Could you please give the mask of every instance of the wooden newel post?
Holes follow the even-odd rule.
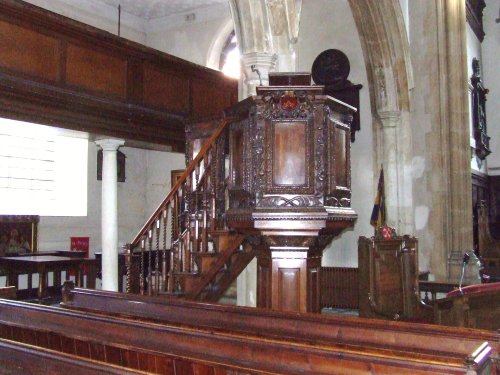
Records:
[[[138,275],[139,275],[138,264],[138,256],[134,254],[130,244],[123,245],[123,251],[125,259],[126,273],[126,284],[125,293],[131,293],[138,294],[140,291]]]

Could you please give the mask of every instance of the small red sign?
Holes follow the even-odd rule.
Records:
[[[89,246],[89,237],[70,237],[70,243],[71,241],[70,248],[71,250],[86,251],[88,258]]]

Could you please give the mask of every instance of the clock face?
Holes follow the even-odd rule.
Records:
[[[342,51],[335,49],[330,49],[322,52],[315,60],[312,67],[312,78],[316,84],[325,85],[340,85],[346,81],[350,71],[350,67],[348,58]]]

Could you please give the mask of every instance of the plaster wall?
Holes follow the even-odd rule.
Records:
[[[487,119],[487,130],[490,137],[490,148],[492,152],[487,158],[488,175],[500,175],[500,72],[500,23],[496,23],[496,19],[500,17],[499,2],[496,0],[486,0],[486,6],[483,12],[483,24],[486,35],[482,43],[483,71],[485,85],[490,91],[487,97],[486,109]]]
[[[203,8],[192,12],[177,14],[150,21],[146,27],[147,31],[146,43],[148,46],[206,67],[210,50],[215,38],[224,28],[224,27],[231,19],[229,4],[223,4],[207,8]]]
[[[156,151],[149,151],[146,153],[147,177],[145,191],[145,207],[146,221],[171,190],[171,171],[173,170],[186,169],[185,156],[183,153],[168,153]]]
[[[159,152],[126,147],[119,148],[126,156],[126,181],[118,183],[118,242],[120,246],[130,242],[170,189],[170,170],[185,168],[184,155],[179,153]],[[90,244],[91,254],[101,250],[101,194],[102,182],[97,180],[97,154],[98,148],[93,142],[89,142],[88,185],[88,209],[86,217],[41,217],[39,227],[39,250],[69,249],[71,236],[90,237]]]
[[[116,8],[95,0],[80,0],[71,4],[66,1],[52,0],[24,0],[27,2],[40,7],[75,20],[109,32],[113,34],[117,35],[118,31],[118,11]],[[146,44],[146,34],[144,30],[144,20],[128,13],[122,12],[121,19],[120,35],[125,38],[142,44]]]

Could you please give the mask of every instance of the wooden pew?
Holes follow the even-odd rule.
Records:
[[[56,374],[89,375],[114,374],[118,375],[135,374],[144,374],[144,372],[136,370],[128,369],[114,365],[95,361],[47,349],[3,339],[0,339],[0,368],[2,372],[10,375],[43,374]]]
[[[450,349],[460,351],[463,355],[486,341],[490,342],[494,349],[493,357],[497,358],[500,344],[499,334],[494,332],[471,330],[460,330],[428,325],[419,325],[397,322],[386,322],[357,318],[342,318],[334,316],[323,316],[315,314],[301,314],[278,312],[270,310],[196,303],[174,299],[168,300],[159,298],[135,295],[127,295],[110,292],[65,288],[63,307],[79,310],[97,312],[102,314],[162,323],[201,327],[211,330],[225,330],[230,329],[246,335],[257,332],[274,337],[285,338],[296,342],[301,341],[309,342],[313,336],[316,343],[332,343],[365,348],[376,351],[380,349],[414,355],[416,352],[424,355],[435,353],[444,353]]]
[[[17,290],[15,286],[7,286],[9,287],[4,287],[0,288],[0,298],[5,299],[13,299],[13,300],[17,299]]]
[[[490,347],[478,345],[482,340],[480,331],[458,330],[457,335],[464,335],[463,339],[442,340],[440,350],[424,349],[425,345],[411,340],[412,334],[407,335],[400,323],[389,321],[390,330],[384,333],[383,324],[355,329],[355,319],[345,321],[345,331],[331,319],[311,314],[286,314],[271,311],[262,319],[258,316],[267,310],[255,309],[253,318],[247,314],[252,309],[230,308],[228,314],[224,312],[224,307],[193,303],[189,304],[200,319],[204,316],[206,321],[199,323],[195,320],[188,325],[168,320],[154,319],[71,310],[12,301],[2,300],[0,304],[0,337],[81,357],[133,369],[139,369],[155,373],[178,374],[216,374],[261,373],[290,374],[330,374],[335,373],[354,374],[392,373],[403,374],[479,374],[494,373]],[[432,336],[428,328],[426,334],[413,333],[413,340],[431,341],[438,338],[443,331]],[[145,298],[130,302],[148,312],[151,308]],[[382,344],[369,345],[378,341],[379,334],[385,342],[391,336],[392,343],[386,347]],[[498,340],[498,335],[488,333],[493,340]],[[102,295],[104,299],[114,294],[108,292]],[[272,324],[279,323],[283,316],[280,326],[274,328]],[[243,315],[238,316],[237,310],[241,310]],[[356,332],[356,339],[351,337]]]
[[[461,288],[462,290],[456,289],[448,293],[446,298],[438,299],[433,303],[434,309],[435,323],[444,325],[495,330],[500,330],[500,282],[495,283],[472,285]]]

